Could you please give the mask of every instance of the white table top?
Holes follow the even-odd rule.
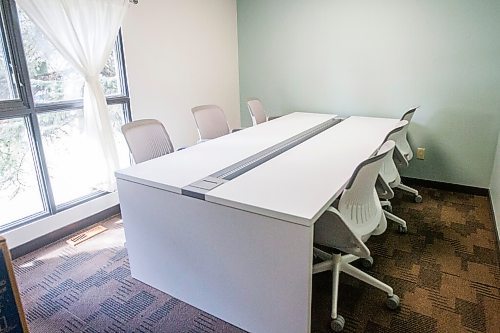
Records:
[[[212,140],[148,161],[138,164],[126,169],[115,172],[117,178],[135,182],[177,193],[181,193],[181,189],[186,186],[245,159],[296,135],[336,117],[335,115],[296,112],[277,119]]]
[[[273,217],[308,226],[312,225],[341,192],[357,166],[364,160],[372,155],[382,143],[388,133],[395,127],[399,120],[395,119],[360,117],[351,117],[259,166],[216,188],[206,194],[205,199],[212,202]]]

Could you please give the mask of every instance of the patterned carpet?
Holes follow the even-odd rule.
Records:
[[[385,309],[385,294],[344,275],[341,279],[339,313],[346,318],[345,332],[500,332],[500,279],[498,250],[488,199],[485,197],[421,188],[424,202],[420,204],[411,203],[411,198],[399,195],[394,201],[394,213],[407,220],[410,233],[399,235],[394,224],[383,236],[373,237],[367,242],[376,261],[370,273],[391,285],[401,298],[401,308],[395,312]],[[243,332],[235,327],[131,278],[121,221],[118,217],[102,222],[109,230],[73,248],[61,241],[13,261],[30,330],[34,333],[75,332],[137,332],[141,333],[162,332],[188,333]],[[328,332],[330,319],[331,275],[326,272],[313,277],[312,332]]]

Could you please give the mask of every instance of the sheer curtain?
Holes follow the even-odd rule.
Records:
[[[17,0],[18,4],[55,47],[85,78],[84,95],[84,111],[86,130],[92,148],[101,155],[101,161],[103,169],[102,190],[111,191],[116,190],[116,184],[114,172],[119,166],[118,154],[103,88],[99,80],[100,75],[112,50],[121,25],[130,4],[128,0]],[[94,164],[98,161],[93,160],[88,162]]]

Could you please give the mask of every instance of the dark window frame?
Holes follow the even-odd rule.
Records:
[[[6,57],[11,65],[11,75],[14,75],[18,98],[14,100],[0,101],[0,120],[14,118],[24,118],[28,133],[31,151],[37,176],[39,189],[44,211],[8,223],[0,226],[0,232],[4,232],[56,214],[60,212],[108,194],[109,192],[98,191],[56,206],[50,181],[37,114],[57,111],[78,109],[83,107],[83,99],[51,103],[35,104],[32,93],[26,57],[24,50],[15,0],[1,0],[0,9],[2,13],[2,28],[4,36],[0,36],[6,42],[5,49],[9,49]],[[126,69],[122,34],[120,29],[116,42],[115,49],[117,56],[122,95],[106,97],[107,105],[113,105],[118,104],[123,106],[125,123],[131,121],[130,101]]]

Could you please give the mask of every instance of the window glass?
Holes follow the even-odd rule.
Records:
[[[102,170],[97,163],[93,163],[97,157],[84,133],[84,118],[83,109],[73,109],[71,110],[60,110],[42,113],[38,115],[43,145],[53,192],[56,205],[60,205],[99,191],[102,177]],[[120,128],[124,124],[123,105],[116,105],[109,108],[120,157],[123,166],[128,164],[128,157],[127,148],[123,138],[121,138]]]
[[[11,59],[6,38],[5,28],[3,24],[3,13],[1,13],[2,22],[0,22],[0,100],[13,100],[18,98],[18,94],[17,89],[12,71],[10,65],[9,59]]]
[[[98,150],[84,134],[84,119],[83,110],[78,108],[83,98],[84,78],[53,46],[25,13],[16,6],[15,1],[2,1],[0,8],[0,231],[10,228],[23,221],[30,221],[49,214],[54,214],[70,206],[76,205],[87,198],[100,194],[105,187],[98,184],[104,180],[104,167],[99,166]],[[129,100],[122,75],[124,69],[119,38],[100,75],[100,80],[109,104],[108,109],[118,150],[120,169],[130,165],[130,155],[121,130],[129,111]],[[29,81],[24,85],[16,80],[29,75]],[[43,154],[37,154],[36,147],[43,147]],[[44,188],[46,180],[51,190]]]
[[[130,166],[130,157],[129,150],[124,137],[121,131],[121,126],[125,123],[126,105],[124,104],[109,105],[110,114],[114,133],[114,136],[118,151],[119,158],[120,168],[124,168]]]
[[[83,97],[84,77],[71,65],[64,58],[45,37],[43,33],[39,30],[22,10],[19,10],[19,16],[21,31],[33,96],[35,103],[39,104],[52,103],[82,99]],[[117,51],[113,50],[105,65],[100,77],[106,96],[122,95],[120,73],[117,56]]]
[[[0,119],[0,226],[1,227],[7,223],[27,217],[44,211],[43,203],[41,197],[34,161],[25,120],[24,118],[14,118],[10,119]]]

